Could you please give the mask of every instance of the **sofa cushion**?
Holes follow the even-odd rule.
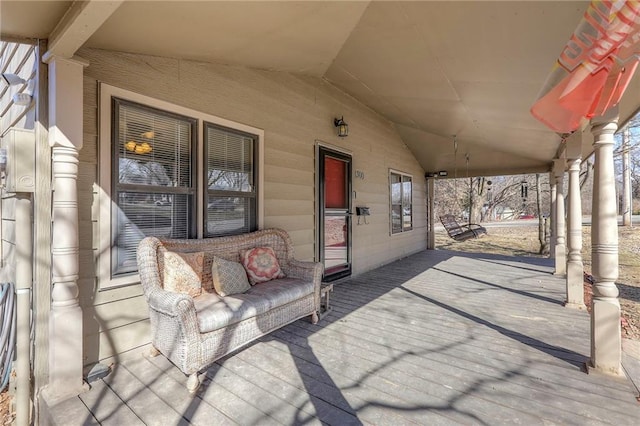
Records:
[[[173,252],[167,251],[164,256],[164,289],[168,291],[182,293],[195,297],[201,294],[202,290],[202,280],[204,261],[204,252],[185,253]]]
[[[282,278],[267,282],[251,287],[246,294],[268,299],[272,308],[280,306],[313,293],[314,285],[312,281],[305,281],[295,278]]]
[[[226,296],[236,294],[243,293],[250,289],[251,287],[247,278],[247,274],[242,264],[226,260],[216,256],[214,256],[212,263],[212,278],[214,287],[217,293],[221,296]]]
[[[251,249],[241,251],[240,254],[241,261],[247,273],[251,285],[269,281],[278,278],[282,278],[285,276],[281,269],[274,251],[271,247],[256,247]]]
[[[245,293],[223,297],[217,294],[205,293],[194,299],[199,331],[204,333],[216,330],[256,316],[265,313],[269,310],[293,301],[313,293],[313,282],[308,282],[293,278],[284,278],[267,282],[253,287]]]
[[[270,302],[268,299],[244,294],[239,294],[223,297],[217,294],[211,293],[203,293],[202,295],[194,299],[199,331],[204,333],[216,330],[256,316],[267,312],[270,308]]]

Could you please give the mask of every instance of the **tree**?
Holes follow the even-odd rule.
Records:
[[[512,212],[515,219],[522,213],[534,214],[538,211],[536,201],[533,197],[522,198],[523,181],[526,188],[533,187],[534,175],[516,175],[514,176],[499,176],[436,180],[435,185],[436,189],[435,210],[436,217],[442,214],[452,214],[459,219],[468,220],[477,223],[495,220],[497,208],[503,208]],[[550,192],[548,188],[548,176],[543,174],[540,178],[541,186],[542,214],[548,214]]]
[[[630,120],[628,124],[617,133],[615,138],[616,142],[616,148],[615,155],[616,165],[617,187],[620,189],[619,194],[620,211],[623,212],[623,199],[622,195],[624,190],[623,175],[623,168],[622,159],[626,151],[628,154],[629,160],[631,203],[630,207],[633,212],[638,210],[633,208],[634,204],[634,200],[640,199],[640,151],[637,146],[640,146],[640,115],[637,115]],[[624,143],[623,134],[627,134],[629,138],[627,144]]]

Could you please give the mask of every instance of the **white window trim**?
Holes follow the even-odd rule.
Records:
[[[414,179],[412,174],[389,168],[388,171],[388,179],[389,201],[389,235],[393,237],[408,234],[415,230],[414,221],[414,204],[413,200],[414,184]],[[412,222],[412,228],[406,231],[404,230],[395,233],[393,232],[392,215],[392,206],[391,179],[391,174],[393,173],[411,178],[411,204],[412,208],[411,212]]]
[[[140,279],[137,273],[119,277],[111,278],[111,248],[114,242],[111,230],[112,223],[111,218],[112,207],[111,192],[112,155],[111,122],[112,118],[111,99],[115,97],[196,119],[198,125],[196,150],[198,158],[203,158],[204,121],[237,130],[257,136],[258,162],[257,225],[259,229],[263,229],[264,223],[264,130],[232,121],[126,90],[103,83],[99,83],[98,91],[99,103],[99,137],[98,184],[96,190],[98,194],[98,244],[96,258],[99,290],[104,290],[139,283]],[[197,238],[203,238],[203,216],[204,176],[201,165],[198,161],[197,170],[197,193],[196,208]]]

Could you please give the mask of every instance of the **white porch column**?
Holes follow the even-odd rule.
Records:
[[[594,137],[595,163],[592,217],[592,269],[594,281],[591,322],[591,355],[590,366],[595,370],[616,375],[622,375],[621,362],[621,342],[620,305],[618,299],[618,290],[615,284],[618,274],[618,237],[617,210],[613,154],[614,142],[614,133],[617,129],[617,118],[595,122],[592,120],[592,132]]]
[[[551,223],[550,228],[550,257],[555,259],[556,233],[556,205],[557,189],[554,172],[549,172],[550,196],[550,217]]]
[[[435,250],[435,226],[434,213],[435,191],[435,180],[432,178],[427,178],[427,204],[428,226],[428,232],[427,249],[431,250]]]
[[[566,284],[566,298],[565,306],[577,309],[586,309],[584,302],[584,286],[583,265],[581,253],[582,247],[582,215],[579,176],[581,160],[581,151],[582,139],[581,132],[576,132],[566,142],[567,155],[569,166],[568,213],[568,254]]]
[[[50,81],[49,90],[49,114],[50,122],[49,141],[52,148],[52,166],[54,183],[52,225],[52,276],[51,309],[49,323],[49,384],[43,393],[49,405],[79,394],[85,389],[82,372],[83,368],[83,343],[82,312],[78,298],[79,244],[77,186],[78,162],[78,151],[82,148],[83,126],[83,68],[87,64],[77,60],[55,57],[48,60]]]
[[[566,275],[566,241],[565,224],[564,185],[565,161],[564,159],[556,159],[554,162],[554,173],[556,185],[555,222],[555,233],[556,237],[555,254],[555,275]]]

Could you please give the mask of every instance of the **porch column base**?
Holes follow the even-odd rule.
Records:
[[[44,388],[43,393],[51,407],[62,401],[86,391],[90,388],[82,379],[82,368],[83,364],[82,351],[77,349],[82,348],[82,309],[76,304],[71,306],[57,307],[51,311],[49,324],[50,356],[49,364],[50,372],[49,384]],[[53,288],[58,287],[58,291],[63,289],[69,292],[67,283],[56,283]]]
[[[74,389],[69,388],[68,390],[54,389],[50,384],[43,387],[40,393],[40,397],[41,401],[40,406],[44,403],[48,408],[52,408],[57,405],[71,398],[74,398],[90,389],[90,387],[87,383],[83,381],[82,384]]]
[[[616,376],[624,376],[621,365],[622,350],[621,347],[621,325],[620,321],[621,311],[617,297],[609,300],[598,299],[594,298],[592,305],[591,319],[592,339],[592,345],[591,368],[604,373]]]
[[[571,303],[567,301],[565,302],[564,302],[563,306],[570,309],[579,310],[587,310],[587,308],[585,304],[583,302],[582,304],[576,303]]]
[[[595,367],[591,364],[591,360],[585,363],[585,370],[587,374],[592,375],[596,375],[606,376],[607,378],[611,378],[623,381],[627,381],[627,377],[623,371],[624,370],[620,370],[620,374],[613,374]]]
[[[554,275],[564,276],[567,272],[567,266],[566,246],[563,244],[556,244],[555,249],[555,266]]]
[[[567,277],[566,281],[567,289],[567,300],[564,305],[566,307],[581,310],[586,310],[586,306],[584,303],[584,283],[583,266],[582,262],[575,262],[569,261],[567,265]]]

